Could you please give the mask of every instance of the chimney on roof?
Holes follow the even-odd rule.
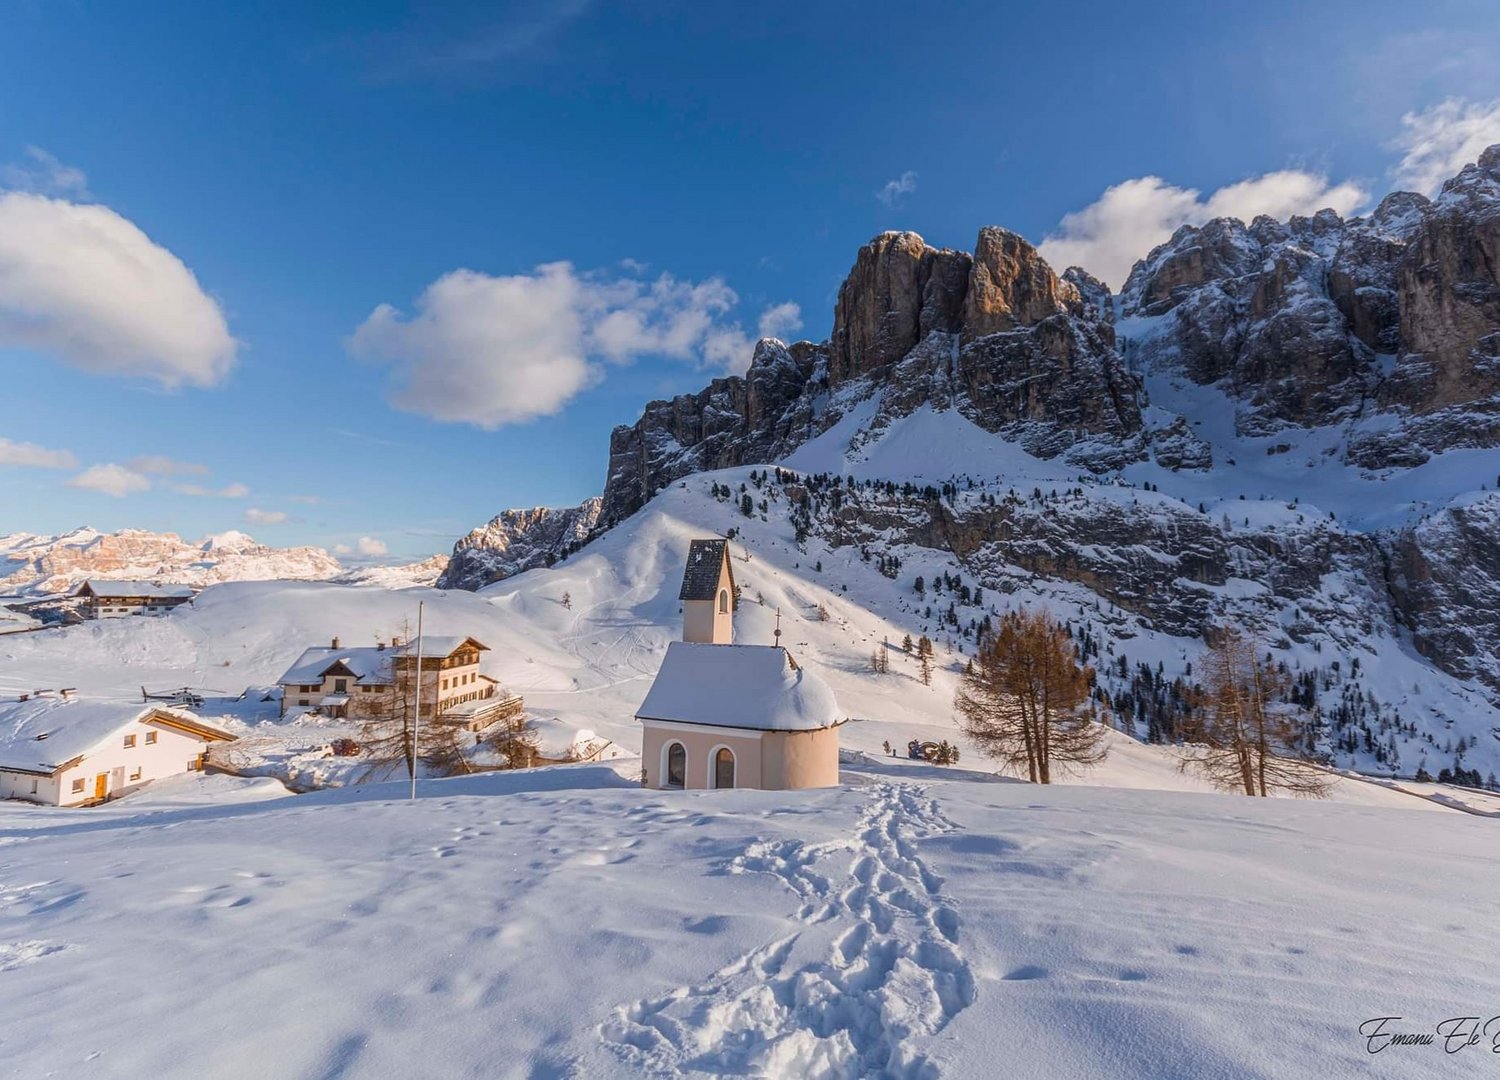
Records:
[[[340,649],[340,641],[339,637],[334,636],[331,641],[331,648],[335,650]]]

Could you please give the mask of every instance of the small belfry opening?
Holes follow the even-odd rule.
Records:
[[[719,594],[719,614],[729,614],[729,595],[728,590],[721,590]]]

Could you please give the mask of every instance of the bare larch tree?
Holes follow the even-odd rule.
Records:
[[[1290,694],[1291,676],[1275,667],[1268,656],[1262,659],[1255,641],[1232,629],[1217,632],[1203,663],[1203,684],[1193,716],[1184,733],[1187,741],[1180,764],[1181,771],[1200,774],[1217,789],[1264,797],[1279,791],[1302,797],[1324,797],[1332,783],[1328,775],[1313,766],[1315,759],[1305,745],[1305,716]]]
[[[1055,777],[1094,766],[1107,756],[1103,724],[1099,722],[1091,693],[1093,670],[1079,663],[1071,638],[1045,611],[1017,611],[1003,615],[996,633],[979,649],[971,669],[966,670],[954,699],[963,730],[985,754],[999,761],[1002,769],[1045,785]]]

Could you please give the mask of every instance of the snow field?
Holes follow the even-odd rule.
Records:
[[[1500,970],[1482,960],[1500,948],[1500,866],[1486,856],[1494,823],[1468,815],[1082,787],[1039,788],[962,770],[883,764],[848,768],[843,788],[806,792],[648,792],[599,765],[429,781],[413,804],[398,783],[233,804],[193,805],[191,791],[75,812],[0,805],[0,1002],[7,1064],[20,1076],[83,1070],[96,1077],[597,1077],[754,1075],[777,1077],[1305,1077],[1310,1074],[1449,1078],[1474,1063],[1416,1049],[1369,1058],[1356,1029],[1367,1016],[1402,1015],[1423,1026],[1500,1001]]]

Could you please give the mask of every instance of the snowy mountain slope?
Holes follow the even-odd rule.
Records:
[[[827,544],[900,559],[920,547],[990,590],[1056,595],[1103,612],[1101,653],[1140,662],[1130,640],[1145,630],[1202,641],[1223,624],[1247,628],[1304,673],[1318,667],[1324,711],[1339,713],[1345,761],[1404,770],[1455,765],[1473,737],[1490,746],[1492,708],[1500,702],[1500,441],[1496,437],[1500,280],[1494,277],[1495,226],[1500,220],[1500,146],[1452,179],[1435,201],[1396,193],[1367,218],[1226,219],[1184,228],[1138,263],[1120,299],[1076,270],[1057,276],[1028,243],[1003,229],[982,229],[973,254],[929,247],[914,233],[882,233],[860,250],[838,296],[833,332],[827,343],[762,341],[746,376],[715,380],[700,392],[649,404],[636,423],[613,432],[598,527],[612,528],[669,486],[728,467],[781,464],[799,471],[894,483],[903,490],[835,504],[803,525]],[[477,574],[445,579],[466,586],[568,554],[579,538],[552,543],[548,514],[509,518],[493,539],[481,528],[459,543]],[[1370,669],[1385,648],[1402,659]],[[1183,676],[1192,644],[1176,650]]]
[[[1311,1061],[1325,1074],[1446,1078],[1480,1069],[1487,1043],[1450,1057],[1439,1047],[1391,1047],[1372,1057],[1358,1026],[1371,1017],[1402,1016],[1401,1030],[1423,1031],[1500,998],[1494,954],[1500,935],[1473,900],[1500,892],[1496,862],[1483,858],[1494,825],[1465,815],[1179,794],[1036,787],[965,772],[893,765],[849,770],[843,788],[805,792],[648,792],[601,766],[572,767],[429,782],[413,804],[401,784],[195,808],[184,790],[77,812],[0,805],[0,995],[8,1061],[19,1075],[79,1068],[99,1077],[400,1076],[596,1077],[737,1075],[991,1078],[1002,1061],[1030,1076],[1305,1078]]]
[[[190,606],[154,620],[121,620],[0,638],[0,694],[74,684],[87,696],[123,696],[185,684],[230,693],[271,684],[305,646],[338,637],[352,646],[390,637],[424,599],[428,632],[472,634],[489,645],[484,671],[522,693],[551,745],[567,746],[583,731],[614,741],[611,753],[636,754],[640,738],[633,718],[669,642],[681,634],[677,588],[689,539],[736,530],[733,567],[743,594],[735,622],[738,641],[771,644],[779,610],[784,642],[831,684],[850,723],[842,730],[844,746],[879,755],[884,741],[901,748],[912,738],[957,741],[978,765],[954,726],[951,697],[974,640],[963,629],[1018,604],[1044,604],[1096,644],[1101,683],[1113,698],[1129,690],[1143,663],[1168,683],[1200,658],[1202,642],[1163,630],[1076,582],[1043,577],[1009,561],[1006,550],[942,548],[910,542],[912,501],[859,488],[842,506],[862,508],[849,519],[811,510],[801,546],[790,500],[799,484],[752,480],[749,468],[679,480],[638,514],[551,569],[531,570],[475,593],[424,589],[393,591],[318,583],[233,583],[209,588]],[[1399,709],[1403,727],[1382,729],[1374,712],[1367,719],[1374,737],[1400,751],[1397,771],[1409,775],[1425,757],[1431,773],[1451,762],[1457,737],[1474,741],[1463,761],[1484,774],[1500,766],[1500,743],[1490,733],[1500,716],[1472,687],[1434,668],[1391,628],[1330,624],[1273,649],[1297,671],[1319,670],[1319,701],[1330,711],[1353,692],[1363,708],[1370,694],[1387,720]],[[1195,780],[1178,776],[1170,749],[1142,746],[1143,757],[1117,774],[1110,766],[1084,781],[1202,790]],[[1077,508],[1152,499],[1177,515],[1190,513],[1165,495],[1103,485]],[[1230,579],[1208,591],[1230,606],[1280,611],[1244,580]],[[938,643],[933,685],[922,685],[916,658],[901,651],[902,638],[927,633]],[[988,490],[945,502],[955,537],[966,512],[989,514]],[[1393,769],[1362,744],[1335,754],[1335,762],[1388,773]],[[277,705],[250,700],[231,709],[244,722],[275,719]],[[1330,670],[1335,632],[1352,634],[1337,656],[1362,658],[1358,672]],[[964,604],[937,583],[947,574],[984,589]],[[869,656],[887,642],[891,650],[891,672],[874,675]],[[747,518],[739,507],[740,484],[768,505]],[[916,415],[909,422],[956,429],[960,418]],[[1019,509],[1060,514],[1070,503],[1044,500]],[[1145,738],[1148,726],[1127,710],[1118,722]],[[888,517],[881,534],[839,534]],[[925,499],[918,498],[917,533],[931,520]],[[1036,484],[1048,483],[1049,463],[1036,461]],[[900,449],[907,434],[895,426],[885,434]],[[913,590],[918,575],[931,584],[922,599]],[[944,621],[951,602],[960,626]],[[1121,738],[1121,762],[1135,746]],[[332,735],[320,730],[307,735],[323,743]]]

